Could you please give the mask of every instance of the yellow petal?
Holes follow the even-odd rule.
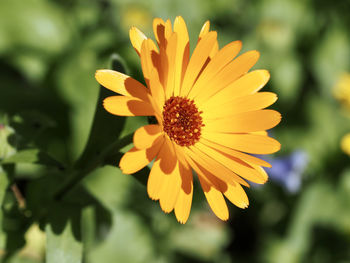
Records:
[[[167,57],[166,50],[165,46],[160,46],[159,56],[159,60],[160,66],[158,69],[159,78],[162,85],[164,89],[164,93],[165,93],[167,82],[169,71],[169,66]]]
[[[227,147],[223,145],[212,142],[205,139],[201,139],[200,142],[216,150],[236,158],[243,160],[243,161],[249,163],[250,165],[254,165],[253,164],[271,168],[271,164],[270,164],[263,160],[248,154],[243,153]]]
[[[267,130],[275,126],[280,122],[281,118],[281,114],[276,111],[267,109],[269,110],[261,110],[241,113],[231,116],[224,118],[208,120],[205,120],[206,127],[203,127],[203,131],[210,132],[237,133],[245,133],[259,131],[263,130]]]
[[[242,179],[233,172],[218,162],[199,150],[195,147],[190,147],[190,149],[186,149],[185,147],[185,152],[187,156],[207,170],[210,171],[215,171],[215,177],[216,177],[225,182],[227,182],[233,184],[237,182],[238,182],[244,185],[249,186],[249,184]]]
[[[202,38],[210,32],[210,21],[206,21],[203,25],[200,32],[197,43],[198,44]],[[217,41],[215,41],[214,45],[211,50],[208,57],[211,59],[211,58],[215,56],[219,49],[219,46]]]
[[[259,52],[252,50],[254,51],[249,51],[241,55],[225,66],[218,74],[202,87],[201,93],[198,94],[195,98],[196,102],[203,103],[216,93],[225,88],[230,84],[240,77],[244,74],[247,73],[250,68],[255,65],[259,57]]]
[[[129,31],[129,35],[131,42],[132,45],[140,57],[142,42],[147,38],[139,29],[135,27],[131,27],[131,28]]]
[[[217,54],[219,50],[219,46],[218,41],[215,41],[214,45],[209,55],[210,60],[211,59]]]
[[[238,184],[233,185],[229,184],[226,184],[226,189],[223,193],[231,203],[232,203],[238,207],[243,208],[247,208],[249,204],[249,201],[247,196],[244,190],[241,185],[237,183]]]
[[[189,91],[192,87],[198,75],[207,61],[211,51],[216,41],[217,36],[217,32],[210,32],[204,36],[199,42],[196,47],[191,57],[185,74],[183,83],[180,92],[180,96],[187,96]]]
[[[164,174],[159,167],[160,159],[157,158],[152,167],[149,176],[147,184],[147,190],[149,197],[153,200],[159,200],[160,193],[161,187],[163,183],[164,179]]]
[[[223,165],[236,174],[237,174],[243,178],[255,183],[262,184],[266,182],[265,178],[257,171],[251,166],[248,164],[239,159],[225,154],[215,150],[199,142],[193,146],[197,148],[201,151],[205,153],[210,157]]]
[[[214,213],[217,217],[224,221],[228,220],[229,216],[227,205],[223,196],[222,193],[211,185],[206,182],[201,176],[199,176],[199,180],[201,184],[204,193],[209,205]]]
[[[156,40],[158,44],[159,46],[160,44],[165,42],[165,22],[160,18],[155,18],[153,21],[153,29]]]
[[[168,43],[166,47],[166,55],[168,63],[168,70],[167,79],[165,87],[165,98],[168,99],[172,96],[174,92],[175,78],[175,65],[177,53],[177,33],[172,33],[172,35],[169,39]]]
[[[242,45],[241,41],[235,41],[228,44],[221,49],[212,59],[205,68],[200,76],[194,85],[189,94],[190,98],[194,97],[201,92],[201,88],[205,85],[223,68],[230,62],[231,62],[241,49]]]
[[[147,101],[149,92],[146,87],[136,80],[126,75],[116,71],[105,69],[103,70],[97,70],[95,74],[96,79],[101,85],[110,90],[123,95],[128,96],[135,97]]]
[[[112,114],[122,116],[151,116],[155,114],[154,110],[150,103],[141,100],[134,97],[120,96],[110,96],[112,97],[108,97],[103,101],[103,105],[106,110]]]
[[[232,203],[241,208],[245,208],[247,207],[249,203],[248,198],[245,192],[239,183],[230,184],[219,179],[211,172],[210,172],[197,163],[193,163],[191,164],[193,168],[201,178],[203,180],[209,185],[211,185],[216,189],[223,193]]]
[[[151,87],[150,86],[150,82],[149,84],[151,72],[155,69],[158,73],[158,69],[161,67],[160,62],[160,56],[158,52],[157,48],[154,42],[150,39],[146,39],[142,44],[141,49],[141,64],[143,73],[147,86]]]
[[[181,186],[181,179],[179,167],[179,163],[177,160],[174,168],[172,172],[168,174],[164,174],[164,177],[162,185],[159,194],[159,200],[161,208],[165,213],[167,213],[171,212],[174,208],[177,199]]]
[[[143,149],[151,147],[156,140],[156,139],[162,135],[161,128],[159,125],[151,124],[152,125],[147,125],[141,127],[135,131],[133,139],[134,145],[137,149]]]
[[[218,119],[226,117],[240,113],[259,110],[267,107],[274,103],[277,99],[277,95],[275,93],[267,92],[260,92],[258,93],[250,94],[242,97],[234,98],[227,102],[223,103],[221,99],[220,106],[221,107],[217,107],[218,103],[214,107],[210,100],[206,103],[202,105],[201,110],[203,111],[202,116],[203,119]],[[227,98],[224,100],[227,101]]]
[[[206,21],[203,25],[199,34],[198,42],[207,34],[209,33],[210,27],[210,21]]]
[[[226,190],[226,188],[222,188],[223,184],[221,184],[221,183],[225,182],[221,180],[216,176],[213,174],[217,172],[216,170],[210,171],[205,168],[199,163],[189,158],[188,161],[191,166],[197,174],[197,175],[202,177],[202,179],[206,181],[209,185],[211,185],[218,190],[222,192],[225,190]],[[236,184],[238,182],[233,182],[233,184]]]
[[[177,16],[175,20],[174,25],[174,30],[177,34],[177,48],[176,46],[177,53],[175,61],[174,78],[175,78],[174,83],[174,96],[179,96],[180,92],[180,88],[189,62],[189,51],[190,53],[189,45],[189,37],[187,27],[185,23],[185,22],[181,16]]]
[[[172,25],[170,19],[166,19],[168,20],[165,23],[165,38],[168,40],[171,36],[173,32],[172,29]]]
[[[267,136],[251,134],[231,134],[221,133],[207,132],[203,132],[202,135],[203,138],[208,140],[231,148],[236,150],[254,154],[269,154],[279,151],[281,146],[279,142],[272,138]]]
[[[158,118],[158,122],[160,123],[162,112],[163,107],[165,102],[165,96],[163,87],[159,80],[159,76],[156,71],[157,70],[153,69],[150,74],[150,82],[149,80],[150,85],[150,89],[152,94],[152,98],[150,101],[158,116],[155,116]]]
[[[178,159],[181,163],[186,169],[190,169],[190,167],[187,161],[185,156],[184,147],[180,146],[175,143],[173,143],[174,148],[176,155]]]
[[[250,134],[260,135],[264,136],[268,136],[268,132],[266,131],[258,131],[254,132],[250,132]]]
[[[192,201],[193,191],[193,179],[192,170],[189,168],[187,168],[180,163],[180,164],[181,186],[177,201],[176,201],[174,209],[175,214],[178,221],[183,224],[186,223],[190,213]]]
[[[172,172],[175,166],[177,159],[176,153],[174,149],[174,145],[173,144],[167,136],[164,136],[165,140],[164,147],[167,146],[166,149],[164,156],[161,158],[160,167],[164,173],[168,174]]]
[[[169,72],[168,67],[169,67],[167,58],[166,53],[166,49],[169,39],[172,34],[171,22],[168,19],[165,23],[162,19],[159,18],[155,18],[153,22],[153,28],[154,32],[159,48],[159,55],[156,59],[156,56],[153,56],[153,60],[154,64],[156,61],[160,82],[163,86],[165,88],[167,78],[168,70]]]
[[[141,64],[145,80],[147,84],[150,88],[152,96],[151,104],[152,104],[156,112],[156,117],[161,119],[161,111],[165,100],[164,87],[160,79],[164,77],[162,66],[162,57],[165,54],[159,54],[156,46],[151,39],[148,39],[143,42],[141,49]],[[164,53],[161,49],[160,51]]]
[[[223,105],[232,101],[233,99],[252,94],[258,91],[269,81],[270,75],[267,70],[256,70],[246,74],[240,78],[235,81],[225,88],[221,90],[203,103],[203,108],[209,109],[218,105]]]
[[[160,192],[165,179],[165,175],[169,175],[174,171],[176,163],[177,162],[176,157],[173,152],[165,138],[156,160],[153,165],[148,179],[147,188],[148,194],[151,199],[155,200],[159,200],[160,196]]]
[[[162,144],[163,144],[163,140],[158,139],[150,148],[139,150],[134,147],[126,153],[123,156],[120,161],[119,165],[121,169],[124,174],[131,174],[136,172],[140,170],[153,160],[158,153]]]
[[[154,34],[156,38],[157,42],[159,46],[162,46],[167,44],[167,41],[170,37],[172,33],[172,27],[171,22],[169,19],[165,22],[160,18],[155,18],[153,21],[153,28]]]
[[[250,163],[250,165],[260,173],[263,178],[264,176],[265,182],[268,180],[268,175],[266,171],[261,166]]]
[[[207,177],[205,173],[207,170],[199,163],[187,155],[185,157],[188,164],[190,168],[194,170],[197,175],[198,176],[202,176],[202,179],[206,181],[209,185],[213,185],[217,190],[221,190],[220,189],[217,182],[218,182],[219,178],[211,174],[210,173],[210,177]]]

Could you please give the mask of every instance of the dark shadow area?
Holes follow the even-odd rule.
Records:
[[[11,120],[9,124],[14,128],[19,136],[17,142],[21,145],[32,143],[36,145],[41,149],[46,150],[51,143],[53,137],[61,145],[65,145],[70,134],[69,115],[70,110],[68,104],[60,98],[55,86],[55,81],[52,76],[55,69],[55,64],[59,64],[57,60],[52,64],[45,80],[39,85],[34,86],[19,72],[11,65],[0,59],[0,78],[3,84],[1,86],[0,107],[0,111],[6,112]],[[62,147],[59,157],[65,160],[69,158],[65,151],[65,147]],[[65,127],[64,129],[58,127]]]
[[[96,236],[102,237],[100,233],[103,232],[107,232],[111,227],[112,222],[110,212],[92,195],[83,186],[78,185],[74,188],[59,202],[53,200],[53,194],[64,177],[57,173],[55,174],[51,174],[32,181],[28,184],[27,191],[27,204],[28,208],[32,213],[32,221],[38,221],[44,230],[46,224],[50,224],[54,233],[58,235],[64,230],[68,222],[71,222],[72,229],[75,239],[79,241],[82,241],[81,222],[81,214],[83,209],[87,207],[93,207],[96,220],[94,223],[95,225]],[[103,231],[99,229],[103,227]]]

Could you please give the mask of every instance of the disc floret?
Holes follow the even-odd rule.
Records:
[[[181,146],[189,146],[193,145],[200,139],[201,133],[201,127],[204,127],[202,120],[201,113],[198,109],[193,100],[187,98],[176,96],[171,96],[165,103],[163,107],[163,130],[169,137],[172,140],[176,143]]]

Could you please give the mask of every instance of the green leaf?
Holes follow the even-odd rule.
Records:
[[[2,207],[6,192],[7,189],[9,185],[9,179],[6,173],[2,168],[0,165],[0,203],[1,207]],[[4,249],[6,245],[6,235],[3,231],[3,229],[4,228],[0,227],[0,249]],[[2,225],[4,214],[3,216],[3,211],[1,208],[0,215],[0,221]]]
[[[27,149],[25,150],[19,151],[15,154],[6,159],[2,162],[3,164],[16,163],[32,163],[45,165],[50,166],[55,166],[61,169],[63,168],[63,165],[44,152],[43,152],[38,149]]]
[[[125,122],[126,117],[115,116],[107,112],[102,106],[102,102],[106,97],[116,95],[114,93],[101,86],[100,87],[100,91],[96,107],[96,110],[94,118],[88,141],[84,151],[80,158],[77,162],[76,168],[82,168],[86,167],[86,164],[91,162],[92,159],[98,159],[101,155],[102,152],[105,152],[105,149],[110,147],[114,143],[115,143],[120,139],[120,135],[123,129]],[[119,71],[125,73],[126,69],[125,62],[124,63],[119,55],[113,54],[111,60],[111,64],[114,69]],[[115,147],[114,150],[121,149]],[[109,158],[105,156],[104,156],[103,158]]]
[[[316,47],[313,52],[312,65],[311,69],[313,70],[314,76],[317,80],[323,94],[323,95],[330,96],[332,91],[332,88],[338,79],[340,75],[348,70],[350,65],[349,60],[350,52],[348,48],[350,44],[349,36],[345,33],[348,29],[339,24],[339,25],[327,27],[327,31],[323,33],[323,37],[319,39],[319,43]]]
[[[90,250],[92,250],[96,236],[95,234],[96,230],[96,225],[95,208],[92,206],[87,206],[89,207],[85,207],[82,211],[82,217],[81,221],[82,229],[82,240],[84,248],[84,258]]]
[[[40,139],[40,137],[44,131],[50,128],[54,128],[56,126],[56,122],[48,115],[39,109],[34,110],[28,110],[22,111],[14,116],[11,120],[10,124],[11,124],[17,133],[18,133],[22,136],[25,136],[28,141],[33,140]],[[43,95],[40,96],[43,97]]]
[[[0,120],[0,160],[4,159],[12,155],[16,152],[16,148],[14,146],[11,142],[11,140],[15,135],[15,131],[9,126],[5,124],[5,126]]]
[[[52,206],[51,212],[49,216],[50,223],[46,225],[45,230],[47,238],[46,249],[46,263],[61,263],[63,262],[78,263],[82,262],[83,254],[83,246],[81,241],[80,232],[80,211],[79,207],[73,206],[66,204],[57,204]]]
[[[63,50],[70,40],[71,27],[69,24],[64,13],[60,10],[59,6],[46,1],[30,0],[27,2],[28,6],[24,7],[21,0],[4,0],[0,2],[0,22],[2,26],[0,29],[0,34],[6,38],[6,43],[8,48],[16,50],[16,47],[26,47],[26,49],[41,51],[42,56],[49,54],[56,54]],[[50,25],[50,30],[43,32],[41,27],[37,26],[40,24]]]
[[[42,226],[45,224],[50,223],[58,234],[62,232],[67,221],[71,220],[74,224],[74,231],[77,238],[80,242],[80,220],[83,221],[82,239],[88,238],[92,231],[97,239],[103,239],[106,232],[111,226],[111,217],[109,211],[105,208],[103,203],[87,190],[86,187],[80,184],[75,186],[72,191],[66,192],[62,198],[57,198],[55,191],[62,182],[65,176],[57,171],[55,171],[30,182],[28,184],[26,192],[26,200],[27,207],[32,213],[32,217],[39,221]],[[84,214],[85,209],[91,214],[90,207],[93,213],[94,222],[84,222]],[[90,228],[91,224],[93,229],[89,229],[90,232],[85,231],[85,227]],[[82,218],[80,219],[80,211],[82,211]],[[60,200],[60,205],[55,201]]]
[[[113,53],[110,58],[111,62],[111,68],[116,71],[124,73],[128,75],[129,73],[129,69],[125,61],[119,54],[115,53]]]
[[[109,212],[90,194],[81,185],[76,188],[60,202],[51,202],[49,210],[47,214],[47,218],[45,230],[47,235],[46,258],[46,263],[65,262],[82,262],[83,256],[83,243],[89,250],[96,239],[103,239],[111,226],[111,217]],[[103,238],[100,237],[103,232]]]
[[[90,262],[101,262],[105,263],[124,262],[131,262],[135,263],[148,262],[156,262],[155,244],[153,243],[152,234],[149,230],[149,226],[145,227],[141,219],[133,213],[121,210],[118,210],[113,215],[113,226],[108,237],[105,242],[104,242],[89,253],[89,258]]]
[[[52,229],[50,225],[47,226],[46,231],[47,238],[46,259],[46,263],[60,263],[65,262],[78,263],[82,262],[82,243],[81,243],[75,239],[72,233],[72,227],[71,222],[68,222],[63,232],[59,235],[55,234]]]
[[[6,250],[5,258],[9,258],[21,248],[25,245],[25,241],[24,236],[26,231],[28,227],[31,223],[30,217],[25,216],[19,207],[18,201],[13,191],[11,190],[10,185],[12,184],[12,180],[14,169],[14,165],[7,164],[7,165],[2,166],[0,173],[0,202],[1,206],[0,219],[0,249]]]
[[[6,172],[2,167],[1,165],[0,168],[0,204],[2,205],[5,195],[5,194],[10,182]]]

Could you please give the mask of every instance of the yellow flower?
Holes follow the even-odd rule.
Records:
[[[272,128],[280,122],[281,116],[277,111],[263,109],[274,103],[278,97],[272,92],[257,92],[268,82],[269,74],[267,70],[256,70],[248,73],[249,69],[257,62],[259,55],[258,51],[249,51],[235,58],[241,49],[241,41],[231,42],[219,50],[216,31],[209,31],[210,23],[206,22],[202,27],[197,44],[190,59],[189,52],[189,38],[186,25],[182,17],[176,17],[173,29],[170,20],[154,19],[153,26],[155,36],[158,46],[135,27],[130,29],[130,37],[132,45],[140,56],[143,73],[147,87],[134,79],[121,73],[110,70],[98,70],[95,77],[101,85],[121,95],[109,97],[104,100],[104,108],[112,114],[124,116],[155,116],[159,123],[144,126],[135,131],[133,142],[135,146],[121,158],[119,166],[125,174],[134,173],[147,165],[155,158],[148,180],[147,189],[150,199],[159,200],[163,212],[168,213],[174,210],[177,220],[183,224],[187,221],[192,203],[193,185],[192,169],[196,172],[207,200],[212,210],[220,219],[226,220],[230,217],[224,197],[240,208],[247,208],[249,201],[242,186],[250,186],[245,180],[261,184],[267,182],[267,175],[261,166],[270,167],[268,163],[249,154],[271,154],[281,149],[279,142],[268,136],[266,130]]]
[[[350,74],[346,73],[343,73],[340,77],[335,86],[333,91],[334,97],[340,101],[345,108],[349,110],[350,108]]]

